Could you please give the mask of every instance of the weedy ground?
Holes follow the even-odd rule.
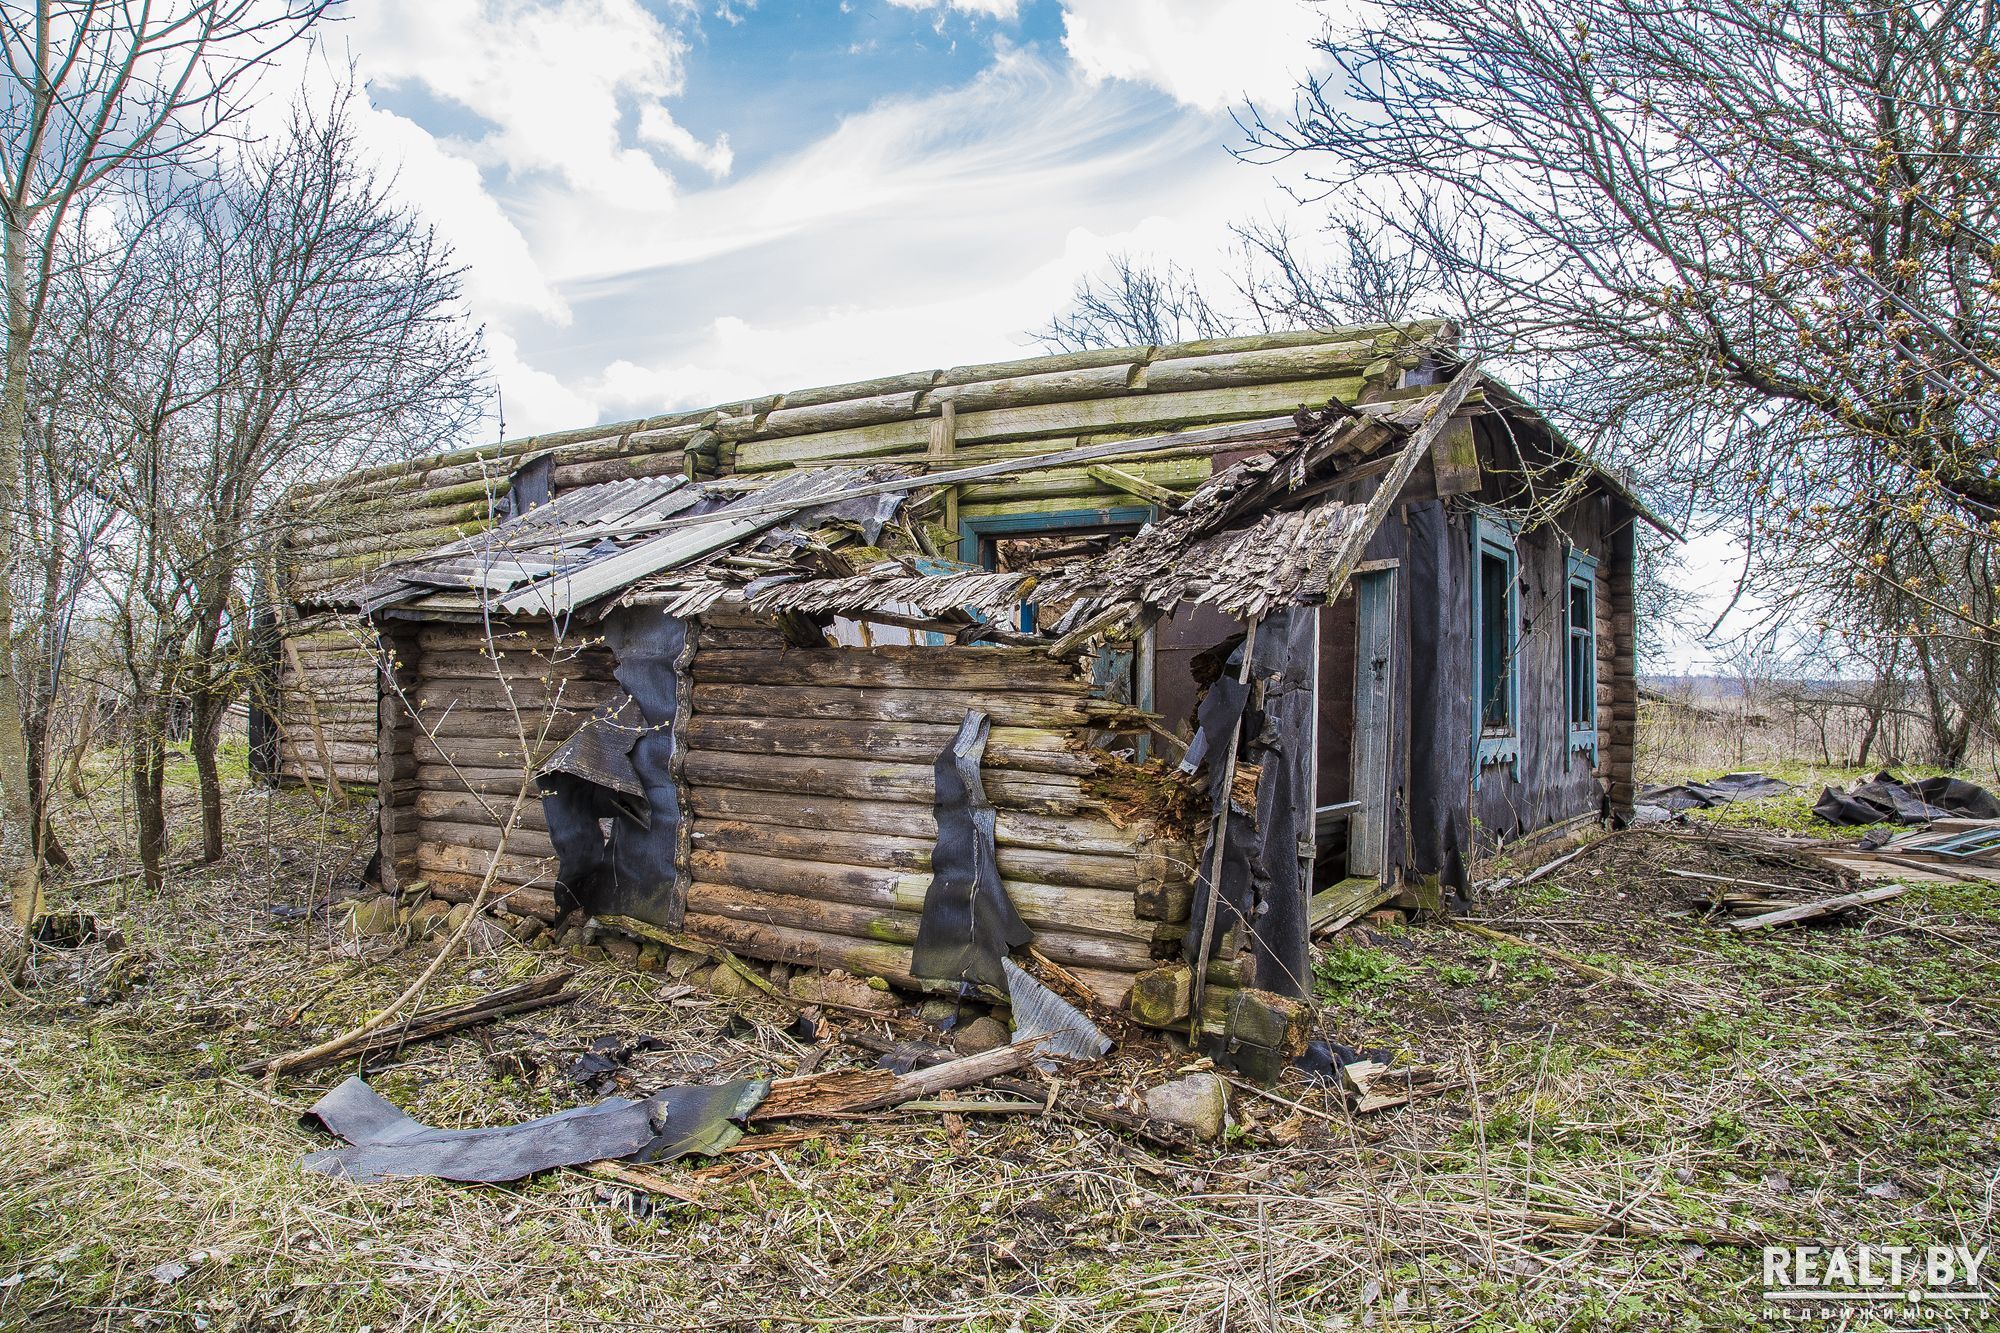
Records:
[[[100,948],[39,954],[0,999],[0,1326],[41,1329],[969,1328],[974,1329],[1707,1329],[1760,1326],[1763,1243],[1987,1243],[2000,1167],[2000,894],[1992,885],[1926,885],[1848,924],[1737,936],[1698,910],[1701,883],[1666,871],[1765,878],[1700,824],[1611,836],[1541,880],[1481,897],[1466,914],[1522,941],[1496,942],[1437,924],[1351,928],[1320,953],[1316,975],[1332,1036],[1435,1071],[1443,1092],[1364,1117],[1300,1079],[1235,1097],[1235,1127],[1215,1149],[1180,1158],[1063,1115],[941,1116],[927,1111],[836,1122],[772,1148],[673,1169],[703,1202],[648,1198],[571,1171],[500,1189],[417,1181],[363,1188],[300,1171],[299,1156],[327,1142],[297,1116],[347,1068],[264,1087],[237,1071],[246,1061],[341,1031],[401,989],[430,957],[426,942],[350,945],[316,905],[349,888],[366,857],[365,815],[239,784],[232,790],[237,850],[225,865],[181,872],[154,898],[119,880],[55,894],[118,925],[150,973],[120,996]],[[403,1052],[370,1075],[381,1090],[431,1124],[480,1125],[539,1115],[584,1098],[562,1071],[593,1036],[663,1036],[639,1072],[651,1083],[791,1072],[803,1054],[775,1001],[725,1001],[654,975],[599,962],[578,968],[579,1002]],[[448,964],[426,1002],[464,998],[568,961],[510,945]],[[1155,1037],[1070,1080],[1102,1098],[1168,1076],[1188,1058]],[[1723,817],[1792,829],[1817,789]],[[1594,982],[1535,944],[1617,973]],[[121,868],[108,849],[77,880]]]

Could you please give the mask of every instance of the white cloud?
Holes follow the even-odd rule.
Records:
[[[1286,97],[1301,71],[1320,62],[1310,44],[1325,28],[1322,10],[1301,0],[1156,0],[1145,5],[1126,0],[1064,0],[1064,45],[1081,70],[1094,79],[1122,79],[1150,85],[1188,106],[1215,112],[1242,101]]]
[[[455,137],[455,146],[480,165],[499,169],[517,180],[553,180],[566,189],[636,207],[665,208],[675,199],[675,180],[647,151],[626,145],[622,130],[629,108],[649,128],[644,138],[712,171],[718,149],[700,144],[674,123],[661,101],[683,90],[686,41],[635,0],[427,0],[422,5],[380,4],[357,10],[353,43],[364,55],[364,74],[389,90],[416,89],[470,113],[481,123],[475,133]]]
[[[1018,16],[1019,0],[890,0],[891,4],[899,8],[915,10],[946,9],[1004,20],[1011,20]],[[841,7],[846,13],[846,5]]]

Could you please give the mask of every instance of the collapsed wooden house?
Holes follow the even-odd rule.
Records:
[[[1455,356],[1450,328],[1435,323],[1077,354],[820,389],[381,470],[314,497],[292,539],[270,767],[284,777],[375,783],[380,812],[379,879],[466,901],[489,881],[512,910],[552,919],[567,908],[680,931],[757,958],[843,968],[913,987],[997,982],[996,964],[1023,943],[1110,1005],[1160,1026],[1187,1023],[1190,1005],[1224,1046],[1268,1054],[1298,1040],[1296,1012],[1271,998],[1308,995],[1307,938],[1315,923],[1460,883],[1473,847],[1630,808],[1636,701],[1632,583],[1638,501],[1515,396]],[[366,536],[366,514],[461,514],[461,524]]]

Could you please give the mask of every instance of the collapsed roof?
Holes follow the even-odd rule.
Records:
[[[998,619],[1027,598],[1061,614],[1043,617],[1059,637],[1149,622],[1185,603],[1211,605],[1235,617],[1254,618],[1280,605],[1321,603],[1336,598],[1394,498],[1482,378],[1475,362],[1430,393],[1356,407],[1334,403],[1322,411],[925,473],[912,465],[805,467],[763,478],[698,482],[675,477],[584,486],[473,537],[391,565],[320,600],[365,614],[448,618],[599,613],[613,605],[647,604],[675,616],[694,616],[731,594],[762,611],[819,614],[885,613],[943,618],[975,637],[1018,640]],[[1217,472],[1182,504],[1102,553],[1041,574],[982,570],[940,557],[911,519],[952,483],[1105,460],[1275,446]],[[1336,498],[1347,481],[1380,474],[1383,481],[1366,504]]]

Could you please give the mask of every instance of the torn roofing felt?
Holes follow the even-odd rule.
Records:
[[[433,1177],[459,1181],[496,1183],[521,1179],[541,1171],[598,1160],[630,1158],[655,1162],[690,1152],[717,1153],[742,1135],[738,1122],[763,1102],[769,1083],[748,1081],[669,1088],[645,1100],[614,1098],[513,1125],[459,1130],[438,1129],[415,1121],[355,1076],[338,1085],[311,1108],[307,1116],[351,1145],[307,1154],[302,1163],[306,1170],[366,1183],[404,1177]]]
[[[925,898],[913,951],[912,974],[918,978],[983,987],[1002,994],[1006,991],[1005,954],[1032,941],[1033,936],[1006,893],[996,865],[995,812],[985,793],[979,770],[991,724],[985,713],[969,710],[957,734],[935,762],[935,806],[938,834],[932,857],[933,877]]]
[[[683,819],[679,788],[672,771],[681,679],[691,648],[686,622],[642,608],[617,610],[604,621],[605,639],[615,655],[614,675],[627,694],[595,714],[536,771],[551,843],[557,855],[559,884],[589,913],[633,916],[671,927],[678,925],[684,903],[678,871]],[[611,819],[608,835],[599,821]]]
[[[1949,817],[2000,818],[2000,799],[1976,784],[1943,776],[1905,782],[1886,770],[1845,792],[1825,787],[1812,812],[1825,821],[1837,824],[1897,823],[1918,824]]]

